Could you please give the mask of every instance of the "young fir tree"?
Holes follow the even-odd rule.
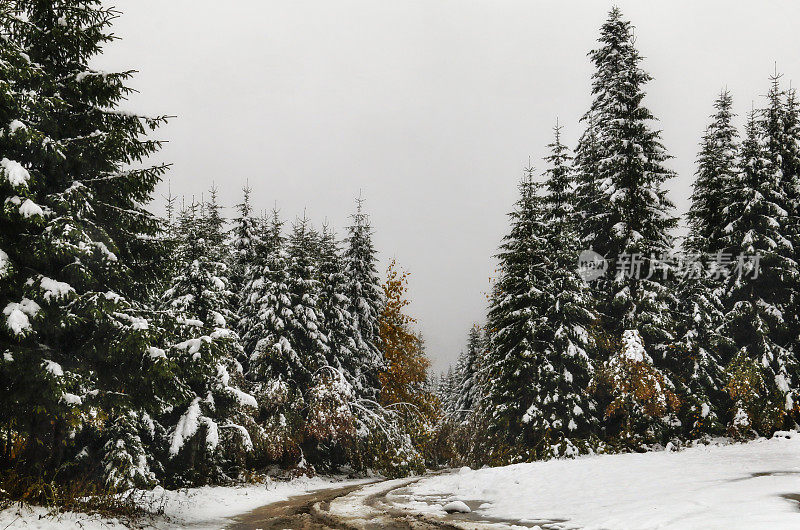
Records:
[[[327,365],[327,357],[330,350],[327,337],[323,330],[320,306],[320,285],[317,268],[317,245],[318,235],[311,227],[308,219],[304,217],[295,223],[288,241],[289,264],[288,269],[288,290],[292,308],[292,317],[288,321],[286,330],[294,349],[300,356],[300,364],[303,373],[298,369],[294,376],[298,384],[308,388],[312,374],[322,367]]]
[[[543,433],[554,456],[571,454],[580,449],[574,445],[574,438],[584,439],[594,431],[597,423],[595,401],[586,391],[592,373],[590,329],[597,319],[590,290],[575,268],[581,245],[575,226],[574,205],[574,179],[568,149],[560,142],[560,127],[556,124],[554,140],[548,147],[551,153],[544,160],[549,165],[545,173],[544,215],[547,228],[546,249],[553,257],[556,267],[549,271],[548,286],[543,291],[543,308],[541,334],[546,362],[538,367],[540,371],[538,383],[542,391],[540,404],[528,410],[527,418],[533,428]],[[561,443],[560,447],[551,446],[557,442]]]
[[[776,159],[770,154],[770,129],[775,126],[770,120],[777,119],[768,112],[758,122],[753,111],[749,116],[745,140],[742,145],[742,171],[731,195],[730,204],[726,210],[728,233],[725,243],[737,258],[725,285],[725,333],[731,340],[730,364],[727,370],[729,394],[734,401],[731,428],[736,432],[754,429],[762,434],[768,434],[783,423],[786,413],[794,408],[797,361],[790,351],[777,342],[784,324],[783,309],[788,300],[785,280],[796,265],[790,257],[791,245],[783,230],[788,214],[784,206],[786,197],[781,185],[781,171]]]
[[[573,193],[575,227],[583,249],[593,249],[598,235],[591,230],[599,224],[595,221],[605,215],[603,196],[600,189],[600,183],[596,178],[600,157],[599,143],[597,133],[596,121],[590,110],[582,119],[586,124],[586,128],[582,134],[575,152],[573,166],[575,185]],[[588,222],[591,218],[592,222]]]
[[[227,266],[225,262],[223,223],[212,193],[212,201],[203,210],[203,215],[198,215],[198,205],[194,204],[181,215],[178,228],[180,239],[178,257],[181,267],[170,288],[164,295],[165,304],[177,326],[172,331],[178,342],[169,350],[169,357],[177,364],[176,385],[181,390],[183,401],[167,418],[172,420],[169,430],[171,483],[178,486],[230,480],[244,460],[244,454],[253,448],[250,432],[252,428],[251,416],[257,406],[255,398],[241,389],[244,382],[241,367],[236,360],[242,354],[237,335],[229,328],[234,320],[230,305],[232,294],[228,289]]]
[[[320,286],[319,306],[323,329],[322,330],[328,341],[327,364],[339,371],[359,395],[364,395],[364,389],[357,386],[362,383],[361,371],[362,367],[356,361],[358,330],[350,311],[350,301],[347,295],[348,284],[343,262],[334,233],[324,225],[319,244],[319,267],[318,271]]]
[[[681,358],[679,375],[685,384],[683,393],[687,400],[683,424],[692,436],[705,433],[718,434],[721,428],[720,419],[729,407],[725,399],[723,370],[728,360],[722,356],[726,340],[720,329],[724,318],[722,286],[725,275],[729,272],[725,259],[731,256],[731,249],[726,247],[726,212],[732,191],[738,179],[738,133],[732,122],[732,99],[729,91],[723,91],[713,105],[716,111],[701,141],[691,206],[688,215],[689,233],[684,243],[684,251],[687,258],[684,277],[680,279],[676,354]]]
[[[506,236],[499,255],[501,273],[492,295],[488,322],[490,345],[487,361],[487,411],[492,431],[507,433],[510,442],[519,444],[534,457],[575,450],[571,438],[586,435],[589,427],[590,407],[578,379],[588,379],[588,367],[579,365],[588,359],[582,346],[586,333],[580,331],[581,323],[591,313],[585,313],[571,293],[565,293],[568,307],[559,307],[555,300],[562,294],[555,291],[559,276],[569,272],[559,270],[559,258],[552,245],[553,237],[549,223],[547,205],[529,171],[520,186],[520,198],[512,215],[511,233]],[[571,323],[561,319],[571,314],[577,319]]]
[[[243,198],[241,203],[236,206],[239,216],[233,220],[233,227],[230,234],[230,257],[229,274],[232,290],[238,300],[250,274],[250,268],[256,261],[256,254],[260,245],[260,234],[258,224],[258,219],[252,216],[252,208],[250,202],[251,189],[246,186],[243,190]]]
[[[639,329],[647,344],[659,353],[659,361],[665,363],[666,345],[672,338],[669,307],[674,301],[663,279],[667,266],[657,260],[671,251],[672,241],[669,231],[677,224],[671,213],[673,206],[667,198],[663,183],[674,174],[663,165],[668,156],[660,140],[660,132],[651,128],[652,114],[643,104],[644,86],[651,78],[640,66],[642,58],[636,49],[630,23],[624,20],[619,9],[614,7],[600,30],[600,47],[589,54],[595,67],[592,90],[594,100],[585,118],[593,129],[585,134],[577,153],[581,186],[578,191],[591,195],[576,197],[579,208],[587,203],[591,205],[578,228],[583,242],[608,259],[610,272],[593,283],[605,329],[613,336],[619,336],[624,329]]]
[[[482,391],[479,380],[484,351],[484,345],[480,327],[476,323],[469,331],[466,349],[463,354],[463,360],[458,378],[459,386],[451,416],[458,422],[468,421],[478,409],[482,396]]]
[[[0,91],[2,119],[0,189],[2,196],[0,251],[2,325],[0,332],[0,398],[4,405],[0,421],[13,428],[15,452],[4,454],[4,465],[13,464],[20,472],[48,479],[65,462],[83,463],[105,459],[101,473],[109,484],[120,487],[152,484],[157,467],[150,442],[157,429],[150,421],[171,408],[177,397],[171,382],[172,362],[150,355],[164,337],[147,304],[160,289],[159,276],[164,257],[159,221],[144,208],[166,167],[141,167],[144,159],[158,150],[161,144],[145,136],[165,120],[120,111],[119,106],[131,89],[125,85],[133,72],[105,73],[91,69],[89,63],[113,37],[108,28],[116,13],[91,0],[15,1],[13,13],[4,13]],[[85,447],[90,459],[74,458]],[[69,477],[69,469],[58,476]]]
[[[383,295],[376,267],[377,257],[372,241],[372,231],[367,214],[363,210],[363,200],[358,198],[356,212],[353,216],[353,223],[348,229],[347,246],[345,250],[345,269],[348,283],[347,294],[350,301],[349,312],[355,320],[357,346],[355,359],[346,361],[348,365],[356,367],[353,373],[358,373],[360,380],[354,387],[361,397],[377,401],[379,393],[379,374],[384,368],[385,363],[380,351],[378,318],[383,307]]]
[[[254,384],[253,391],[259,403],[257,419],[263,430],[256,447],[269,461],[284,460],[290,463],[299,459],[302,427],[303,389],[298,383],[308,376],[300,353],[295,348],[289,330],[294,317],[289,285],[289,260],[282,225],[276,209],[263,225],[255,252],[256,258],[250,267],[241,298],[246,310],[239,324],[242,342],[248,362],[247,378]]]

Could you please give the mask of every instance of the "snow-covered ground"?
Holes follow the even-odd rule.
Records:
[[[690,528],[695,529],[796,529],[800,528],[800,436],[796,433],[780,433],[775,438],[743,444],[696,446],[677,452],[588,456],[572,460],[556,460],[480,470],[463,469],[457,473],[426,478],[409,486],[394,502],[414,511],[423,511],[444,516],[442,505],[455,500],[464,501],[473,508],[472,521],[482,517],[516,521],[530,528],[535,524],[550,528],[618,529]]]
[[[185,528],[204,529],[219,529],[230,522],[229,518],[247,512],[264,505],[285,500],[290,497],[316,490],[339,487],[361,483],[368,480],[354,480],[338,481],[330,478],[317,477],[296,479],[290,482],[271,482],[265,485],[254,485],[227,487],[207,487],[173,491],[157,489],[148,494],[157,506],[163,505],[164,515],[148,523],[159,529]],[[50,516],[45,508],[15,508],[0,511],[0,529],[55,529],[112,530],[129,528],[124,522],[83,514],[65,513],[56,517]]]

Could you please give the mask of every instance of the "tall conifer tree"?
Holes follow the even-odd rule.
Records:
[[[593,283],[604,317],[604,328],[616,337],[625,329],[638,329],[649,346],[658,350],[663,363],[664,345],[672,339],[669,310],[671,296],[663,280],[662,264],[656,261],[672,249],[670,231],[676,223],[663,183],[674,175],[663,163],[669,158],[660,140],[660,132],[651,128],[652,114],[643,104],[644,86],[652,78],[640,66],[642,58],[635,46],[631,24],[623,19],[619,8],[613,8],[601,29],[600,46],[589,54],[595,67],[592,90],[594,101],[585,118],[591,127],[584,136],[576,156],[581,168],[581,193],[597,194],[597,198],[583,195],[576,198],[579,205],[589,204],[588,216],[579,225],[582,240],[609,260],[609,274]]]
[[[3,77],[2,189],[3,199],[0,259],[3,281],[0,297],[2,310],[0,398],[4,404],[2,421],[11,421],[24,442],[18,469],[46,477],[85,446],[98,461],[103,454],[116,463],[102,471],[109,483],[116,484],[121,473],[129,484],[150,484],[157,467],[145,446],[154,437],[151,419],[169,409],[176,397],[170,381],[171,362],[151,355],[164,338],[148,306],[161,287],[159,275],[164,261],[160,222],[144,208],[166,167],[141,167],[144,159],[157,151],[162,143],[145,135],[165,121],[121,111],[118,106],[131,91],[127,84],[133,72],[98,72],[88,65],[113,37],[108,28],[116,13],[92,0],[15,1],[16,12],[4,21],[12,30],[2,44],[6,73]],[[97,421],[92,411],[102,410],[107,421]]]
[[[377,257],[372,241],[372,229],[367,215],[363,208],[363,200],[359,197],[352,223],[348,230],[347,245],[345,251],[345,263],[348,286],[347,295],[350,301],[349,312],[355,320],[355,326],[358,331],[356,357],[352,364],[357,367],[361,381],[356,387],[364,391],[364,396],[374,400],[378,397],[380,385],[378,377],[385,364],[380,348],[378,319],[383,307],[383,293],[376,267]]]

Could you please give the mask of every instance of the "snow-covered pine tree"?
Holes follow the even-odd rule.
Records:
[[[730,190],[738,175],[739,134],[733,123],[732,97],[729,91],[723,90],[714,103],[715,113],[711,116],[712,120],[703,135],[697,160],[697,169],[693,186],[692,201],[687,218],[690,230],[686,245],[687,251],[711,254],[726,250],[726,241],[724,209],[728,206]]]
[[[597,236],[592,230],[598,226],[598,220],[605,214],[603,198],[600,188],[600,182],[595,178],[599,171],[600,150],[596,120],[590,111],[580,120],[586,123],[586,127],[579,140],[573,163],[575,186],[573,194],[575,226],[583,249],[593,249]]]
[[[546,250],[556,266],[549,271],[548,285],[542,292],[541,338],[545,362],[538,366],[539,403],[528,411],[526,418],[534,429],[542,433],[549,446],[542,456],[564,456],[581,450],[582,441],[594,433],[597,422],[595,400],[586,392],[593,369],[589,353],[593,349],[591,328],[596,324],[597,317],[589,287],[579,275],[576,265],[581,246],[575,225],[574,204],[574,177],[567,148],[560,141],[560,128],[557,124],[554,130],[554,141],[548,145],[550,153],[545,159],[547,166],[545,173],[544,217],[548,231],[546,237]]]
[[[252,416],[257,406],[255,398],[243,390],[244,380],[241,367],[236,359],[242,356],[238,336],[230,329],[234,321],[228,284],[223,220],[213,193],[199,216],[197,203],[181,214],[178,227],[180,243],[178,248],[179,272],[164,296],[165,305],[175,323],[172,333],[176,341],[166,354],[178,366],[175,381],[183,399],[164,420],[170,438],[168,471],[173,485],[181,486],[225,481],[235,477],[246,453],[254,449],[250,433],[253,429]]]
[[[475,323],[469,331],[466,348],[463,354],[463,360],[459,376],[459,386],[451,417],[460,422],[467,421],[477,411],[482,399],[482,389],[480,385],[480,372],[483,362],[484,346],[481,328]]]
[[[120,111],[119,105],[131,90],[126,84],[133,72],[96,72],[88,65],[112,37],[108,27],[117,13],[92,0],[15,1],[13,13],[3,13],[2,65],[2,116],[0,190],[2,203],[0,241],[2,328],[0,335],[0,397],[4,427],[13,424],[14,445],[23,451],[4,455],[20,472],[50,479],[66,460],[78,463],[72,471],[87,471],[79,462],[98,461],[113,446],[115,455],[100,472],[111,486],[151,485],[156,469],[151,449],[142,445],[151,436],[149,420],[167,410],[173,400],[170,362],[153,354],[162,337],[147,304],[158,291],[164,254],[159,236],[161,222],[144,208],[166,168],[144,166],[141,161],[158,150],[161,143],[144,135],[165,121]],[[85,447],[91,458],[80,460],[74,457]],[[130,418],[113,424],[103,418]],[[69,469],[58,476],[67,480]]]
[[[353,222],[348,228],[348,235],[344,258],[348,287],[346,293],[350,301],[349,312],[355,320],[355,326],[358,331],[357,340],[356,358],[345,363],[350,366],[359,367],[358,374],[361,380],[355,387],[361,393],[360,397],[378,401],[380,385],[379,376],[385,365],[379,342],[379,328],[378,319],[383,307],[383,293],[376,267],[377,260],[376,251],[372,242],[372,229],[368,217],[363,208],[363,200],[359,196],[356,213],[352,216]]]
[[[320,287],[319,306],[322,323],[322,330],[328,341],[327,364],[341,372],[347,382],[351,385],[358,396],[364,396],[366,391],[358,386],[363,383],[360,364],[356,363],[358,332],[355,321],[349,311],[350,301],[347,295],[348,283],[343,261],[334,232],[324,224],[319,243],[319,264],[318,271]]]
[[[317,260],[318,248],[318,235],[312,228],[308,219],[304,216],[293,224],[292,231],[288,241],[289,264],[288,269],[288,285],[293,317],[289,321],[287,331],[294,349],[301,355],[301,363],[306,375],[298,379],[299,373],[295,375],[301,385],[308,389],[313,374],[322,367],[327,366],[327,357],[330,350],[327,337],[323,329],[320,305],[320,285]]]
[[[303,390],[297,383],[307,378],[307,369],[303,364],[301,353],[296,350],[289,333],[290,321],[294,320],[293,307],[289,289],[288,256],[282,222],[277,211],[273,210],[272,215],[263,224],[254,263],[250,268],[241,298],[246,310],[240,324],[243,345],[249,364],[246,376],[254,385],[253,391],[259,403],[257,420],[263,429],[263,435],[259,437],[258,448],[268,461],[285,460],[292,464],[300,459],[300,443],[303,426],[302,411],[304,407]]]
[[[676,354],[680,358],[678,374],[685,385],[680,392],[686,400],[683,423],[692,437],[702,434],[719,434],[721,427],[720,419],[730,407],[725,395],[724,367],[730,359],[723,358],[726,340],[720,330],[724,317],[722,286],[724,277],[729,271],[722,258],[730,256],[732,250],[726,247],[726,211],[734,185],[738,180],[738,133],[733,124],[732,97],[727,90],[721,92],[714,104],[716,111],[701,141],[691,206],[688,214],[689,232],[683,244],[684,253],[687,258],[684,277],[680,278]]]
[[[541,440],[537,434],[530,431],[529,411],[540,406],[542,397],[538,393],[539,367],[545,363],[542,354],[545,347],[541,335],[544,291],[549,288],[549,273],[558,266],[548,251],[548,229],[546,225],[546,210],[540,191],[540,185],[534,182],[531,168],[519,185],[520,197],[511,215],[511,232],[506,236],[498,254],[500,275],[492,292],[487,326],[491,340],[487,360],[487,415],[493,432],[507,437],[509,442],[532,446]]]
[[[664,264],[655,261],[672,250],[670,231],[677,223],[663,185],[674,173],[663,165],[669,157],[660,141],[660,132],[651,128],[652,114],[643,104],[644,86],[652,78],[640,66],[642,58],[635,47],[631,24],[623,19],[620,9],[613,8],[601,29],[600,46],[589,54],[595,67],[592,90],[594,99],[585,119],[593,129],[586,132],[576,154],[581,184],[576,202],[582,209],[587,202],[590,206],[579,227],[582,241],[609,260],[609,273],[592,283],[606,331],[613,336],[618,336],[626,329],[638,329],[649,347],[658,354],[657,362],[664,363],[665,345],[673,338],[670,311],[671,295],[662,278]],[[627,269],[639,268],[643,274],[623,274]]]
[[[742,166],[740,177],[731,194],[729,206],[725,209],[727,233],[724,244],[734,252],[737,262],[725,284],[725,333],[731,340],[731,361],[728,371],[728,390],[734,402],[732,426],[739,431],[744,423],[762,434],[768,434],[782,423],[787,413],[795,407],[794,386],[796,382],[797,359],[777,341],[785,322],[783,315],[785,306],[789,299],[785,279],[796,266],[791,257],[791,243],[783,231],[788,213],[784,207],[786,198],[781,179],[781,170],[770,150],[769,134],[774,134],[776,117],[768,111],[758,121],[755,112],[750,113],[741,152]],[[779,96],[771,93],[771,99]],[[741,391],[746,386],[749,392]]]
[[[233,226],[230,233],[230,240],[231,254],[229,267],[230,271],[229,275],[231,284],[231,289],[234,293],[239,304],[241,306],[239,298],[250,274],[250,268],[256,261],[256,253],[261,245],[259,240],[260,235],[258,219],[252,216],[252,208],[250,202],[251,189],[246,186],[243,190],[243,198],[241,203],[236,206],[239,216],[233,219]]]

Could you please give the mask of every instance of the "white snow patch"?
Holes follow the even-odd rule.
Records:
[[[31,329],[29,317],[34,317],[40,311],[40,306],[35,302],[24,297],[20,303],[10,303],[4,308],[3,313],[6,317],[7,324],[14,334],[19,335]]]
[[[163,358],[167,358],[166,354],[164,350],[156,347],[149,347],[148,351],[150,358],[154,360],[157,359]]]
[[[444,505],[442,508],[445,512],[452,513],[470,513],[471,511],[468,505],[461,501],[453,501]]]
[[[23,217],[28,218],[35,216],[43,216],[43,211],[41,207],[29,199],[26,198],[22,203],[19,208],[19,212]]]
[[[185,442],[197,432],[200,422],[200,398],[195,398],[188,407],[186,412],[182,415],[177,424],[174,431],[169,452],[171,456],[177,455]]]
[[[782,495],[797,492],[800,473],[800,435],[793,434],[744,444],[716,445],[699,445],[675,452],[585,456],[570,460],[561,459],[429,477],[409,486],[409,498],[479,499],[488,503],[475,510],[477,515],[515,521],[565,519],[564,527],[645,529],[660,528],[742,528],[800,528],[800,513],[796,508],[796,502]]]
[[[44,299],[49,302],[53,300],[57,300],[65,297],[69,294],[74,292],[74,290],[68,283],[57,281],[47,277],[42,277],[40,281],[41,288],[44,290]]]
[[[82,405],[82,398],[74,394],[64,392],[60,400],[69,405]]]
[[[0,278],[6,275],[7,272],[10,267],[10,260],[8,255],[0,248]]]
[[[55,377],[59,377],[63,376],[63,370],[61,366],[57,363],[51,360],[44,360],[43,363],[45,370]]]
[[[336,488],[365,483],[367,480],[338,480],[334,478],[320,477],[308,478],[304,477],[287,482],[269,481],[265,484],[230,486],[210,486],[172,491],[158,487],[151,491],[140,492],[143,505],[163,506],[164,513],[148,523],[148,527],[160,530],[170,530],[190,527],[196,530],[216,530],[232,524],[230,518],[250,511],[266,504],[284,501],[294,496],[318,490]],[[123,530],[130,527],[119,520],[99,516],[68,512],[50,516],[46,508],[13,506],[0,511],[0,529],[15,530],[49,530],[53,529],[84,530]]]
[[[30,174],[20,163],[4,157],[0,162],[0,165],[6,178],[12,187],[26,186],[30,178]]]

